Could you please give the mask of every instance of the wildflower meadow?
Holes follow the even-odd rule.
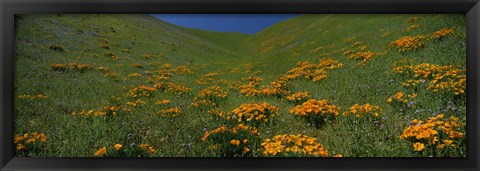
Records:
[[[406,15],[336,14],[302,15],[282,21],[255,34],[216,32],[180,27],[143,14],[111,14],[63,15],[17,15],[15,19],[15,113],[14,144],[17,157],[466,157],[466,20],[464,15],[410,14]]]

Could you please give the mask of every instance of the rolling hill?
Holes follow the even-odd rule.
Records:
[[[141,156],[167,157],[244,156],[276,156],[262,142],[275,141],[275,135],[300,134],[315,138],[322,146],[328,156],[365,157],[466,156],[464,128],[466,109],[465,86],[466,50],[465,46],[466,32],[464,15],[303,15],[280,22],[254,35],[235,33],[221,33],[175,26],[147,15],[19,15],[16,19],[15,96],[15,134],[43,132],[47,137],[46,143],[23,143],[29,147],[17,148],[17,156],[74,157],[96,156],[105,147],[107,156],[137,156],[136,152],[121,153],[113,148],[115,144],[123,144],[119,148],[130,149],[140,146],[150,152]],[[400,138],[415,119],[426,121],[432,117],[442,120],[443,116],[451,126],[460,123],[448,129],[434,127],[436,132],[417,140]],[[247,141],[237,144],[237,134],[224,138],[225,142],[213,140],[216,128],[236,126],[239,122],[257,130],[260,134],[257,140],[249,136]],[[261,117],[272,117],[264,123],[238,119],[263,106],[257,113],[267,112]],[[328,107],[324,113],[331,114],[334,119],[318,115],[310,119],[308,113]],[[307,116],[301,116],[302,110],[307,111]],[[309,99],[319,100],[311,105]],[[426,145],[421,149],[417,142]],[[309,156],[305,153],[292,156]]]

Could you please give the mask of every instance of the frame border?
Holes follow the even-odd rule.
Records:
[[[185,170],[301,170],[323,169],[332,170],[407,170],[479,170],[479,161],[480,155],[478,146],[480,139],[478,132],[480,130],[479,103],[480,92],[478,90],[479,81],[478,76],[480,63],[478,59],[480,55],[480,0],[336,0],[222,0],[206,0],[202,1],[194,0],[104,0],[100,1],[90,0],[1,0],[0,5],[0,31],[1,35],[0,60],[0,150],[0,170],[83,170],[87,169],[104,170],[170,170],[174,169]],[[208,13],[212,14],[243,13],[301,13],[336,14],[340,13],[353,14],[365,13],[386,14],[413,13],[446,13],[465,14],[467,22],[467,88],[467,154],[467,158],[299,158],[144,158],[140,159],[136,158],[22,158],[14,157],[13,138],[14,115],[13,110],[13,69],[15,48],[14,43],[14,14],[45,14],[47,13],[67,13],[71,14],[86,13],[111,14],[118,13]]]

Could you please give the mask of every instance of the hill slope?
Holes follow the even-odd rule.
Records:
[[[245,46],[244,40],[251,37],[251,35],[244,34],[240,33],[228,32],[216,32],[197,29],[189,28],[183,28],[185,31],[195,35],[196,36],[202,38],[211,42],[215,44],[231,51],[235,53],[241,53],[250,52],[250,49],[248,49],[248,46]]]
[[[404,60],[413,60],[412,65],[417,66],[424,63],[446,66],[450,65],[457,69],[464,70],[466,61],[465,37],[465,19],[459,15],[336,15],[304,15],[281,22],[266,29],[245,40],[251,45],[255,55],[254,66],[261,66],[264,73],[258,76],[268,82],[277,79],[279,75],[284,74],[296,67],[296,63],[306,61],[315,64],[321,60],[330,59],[337,60],[343,64],[342,68],[328,71],[327,78],[313,83],[307,80],[296,80],[292,81],[293,86],[288,88],[294,92],[308,91],[313,94],[314,99],[327,99],[332,103],[347,111],[356,104],[366,104],[377,105],[381,108],[384,115],[382,122],[386,129],[380,133],[368,133],[365,128],[355,129],[356,134],[349,131],[344,132],[337,128],[316,132],[321,142],[331,142],[335,149],[339,149],[336,143],[345,142],[344,136],[354,137],[358,139],[342,145],[347,148],[339,151],[348,151],[359,156],[377,156],[388,150],[388,155],[401,156],[405,155],[387,149],[402,149],[394,145],[401,143],[398,138],[402,133],[404,127],[413,119],[425,119],[435,114],[446,112],[448,116],[465,117],[465,97],[453,97],[452,93],[434,93],[422,86],[414,89],[402,86],[406,82],[416,80],[412,77],[393,72],[392,68],[397,61]],[[407,36],[413,37],[418,35],[427,36],[420,41],[425,43],[424,47],[412,51],[398,52],[396,48],[388,45],[392,42]],[[387,103],[387,98],[391,97],[398,92],[419,94],[416,98],[408,101],[415,107],[400,108]],[[441,39],[430,38],[436,31],[451,28],[453,32]],[[369,60],[362,61],[367,55]],[[452,105],[457,110],[451,111]],[[359,147],[353,150],[349,147]]]
[[[21,151],[16,155],[49,156],[93,156],[99,148],[106,147],[112,152],[114,144],[139,144],[146,143],[156,148],[150,155],[158,157],[173,156],[235,156],[264,156],[265,150],[260,141],[284,134],[302,134],[313,137],[327,149],[329,156],[340,154],[351,157],[398,156],[465,156],[465,138],[452,139],[459,148],[448,148],[447,153],[428,145],[422,153],[413,151],[411,142],[398,138],[413,119],[425,120],[440,113],[446,117],[454,116],[464,123],[466,107],[464,76],[466,56],[465,43],[465,17],[460,15],[304,15],[283,21],[252,36],[235,33],[221,33],[177,27],[146,15],[21,15],[16,21],[16,49],[15,90],[17,98],[15,108],[15,133],[44,132],[49,140],[37,150]],[[218,144],[200,139],[209,131],[224,125],[230,127],[237,124],[238,111],[243,104],[266,102],[278,108],[278,113],[265,124],[256,125],[248,121],[238,121],[258,128],[259,140],[249,136],[245,148],[226,148],[222,151],[223,146],[235,145],[235,137],[229,137]],[[307,120],[293,113],[304,110],[298,106],[308,99],[327,100],[329,106],[337,109],[334,119]],[[342,116],[365,104],[375,107],[375,117],[354,117]],[[417,49],[400,52],[394,41],[409,44]],[[446,141],[449,135],[436,137]],[[464,127],[457,127],[455,131],[464,131]],[[308,97],[302,97],[302,92],[307,92]],[[433,145],[442,145],[436,141]]]

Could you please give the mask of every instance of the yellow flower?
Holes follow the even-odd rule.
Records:
[[[201,139],[202,141],[206,141],[206,140],[210,134],[209,133],[207,130],[204,134],[204,135]]]
[[[441,118],[440,119],[444,117],[444,114],[439,114],[438,113],[437,118]]]
[[[30,138],[32,139],[28,139],[27,142],[29,144],[33,143],[37,140],[34,138]]]
[[[289,112],[293,114],[305,117],[311,116],[315,116],[320,115],[325,116],[330,115],[337,116],[339,110],[337,106],[331,105],[328,104],[328,100],[316,100],[312,99],[305,102],[301,104],[303,105],[298,105],[291,109],[290,110]]]
[[[434,32],[431,37],[437,39],[439,39],[448,35],[452,33],[453,33],[453,29],[449,28],[444,28],[444,29]]]
[[[148,144],[139,144],[139,147],[147,151],[152,154],[156,152],[156,149]]]
[[[26,150],[26,147],[22,144],[17,144],[16,149],[18,151],[22,150]]]
[[[453,144],[451,143],[454,141],[451,140],[443,140],[443,142],[447,145]]]
[[[234,140],[236,139],[232,140],[229,142],[233,145],[237,146],[241,143],[240,142],[239,140]]]
[[[261,102],[257,103],[251,102],[253,103],[243,104],[237,108],[232,111],[233,115],[233,116],[237,118],[238,122],[256,122],[253,124],[258,124],[262,122],[268,122],[269,118],[272,117],[276,117],[278,114],[279,109],[276,107],[265,102]]]
[[[449,91],[456,95],[460,95],[465,94],[466,80],[465,69],[457,69],[450,65],[444,66],[439,65],[435,64],[423,63],[415,66],[410,63],[410,64],[402,66],[397,66],[394,64],[393,72],[401,73],[405,73],[413,76],[415,78],[407,81],[409,83],[403,83],[404,87],[408,87],[410,86],[415,87],[420,84],[424,83],[428,80],[426,89],[434,92],[435,93],[440,90]],[[415,98],[416,94],[415,94],[410,97]]]
[[[114,147],[117,151],[121,149],[122,147],[122,145],[120,144],[115,144]]]
[[[343,115],[346,116],[353,114],[358,118],[360,118],[364,116],[368,116],[372,115],[370,116],[377,117],[381,115],[377,112],[381,112],[381,109],[377,106],[371,105],[367,103],[368,104],[362,105],[356,104],[351,107],[350,106],[350,111],[344,112]]]
[[[95,154],[95,156],[100,156],[105,154],[106,152],[106,147],[103,147],[99,149]]]
[[[299,134],[293,135],[295,134],[286,134],[282,135],[277,135],[270,139],[266,139],[261,145],[263,148],[263,155],[266,156],[270,155],[274,156],[277,154],[300,153],[310,156],[317,156],[328,157],[328,152],[323,147],[320,143],[316,142],[316,139],[305,135]]]
[[[418,143],[413,144],[414,150],[417,151],[422,151],[424,148],[425,147],[423,143],[416,142]]]
[[[402,98],[404,94],[403,92],[399,92],[394,95],[395,99],[399,100],[399,102]]]
[[[243,150],[244,153],[246,153],[250,151],[250,149],[246,147],[244,147]]]
[[[23,141],[24,139],[24,137],[19,135],[20,134],[16,134],[14,140],[14,144],[16,144],[20,141]]]
[[[288,100],[293,101],[300,101],[304,99],[309,97],[309,93],[306,91],[304,92],[299,92],[292,94],[288,96],[287,97]]]
[[[452,138],[459,138],[463,137],[463,133],[462,132],[458,132],[452,131],[451,133],[450,131],[449,137]]]
[[[428,37],[420,35],[419,35],[415,36],[406,36],[391,42],[391,43],[387,44],[392,47],[397,48],[399,52],[409,51],[411,50],[415,50],[421,47],[424,47],[426,43],[422,40],[424,40]]]
[[[175,117],[183,113],[181,109],[182,108],[177,107],[173,107],[175,108],[163,109],[158,111],[157,113],[163,117]]]

